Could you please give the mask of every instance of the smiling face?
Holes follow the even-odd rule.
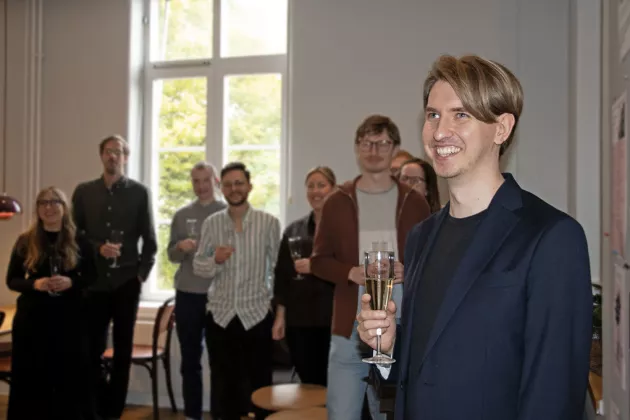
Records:
[[[246,203],[252,187],[243,171],[238,169],[228,171],[224,174],[221,180],[221,190],[226,200],[230,206],[237,207]]]
[[[450,85],[444,81],[438,80],[430,91],[425,112],[425,120],[423,128],[423,141],[426,154],[433,162],[433,166],[438,176],[448,179],[465,177],[468,173],[473,173],[480,168],[495,168],[499,170],[499,156],[500,146],[507,138],[512,127],[511,123],[506,136],[506,129],[505,120],[510,116],[503,115],[498,118],[496,123],[484,123],[475,118],[464,108],[460,99]]]
[[[47,190],[40,195],[37,200],[37,213],[44,226],[51,228],[60,227],[62,222],[65,211],[63,200],[59,197],[51,190]]]
[[[214,176],[213,171],[209,168],[205,167],[203,168],[193,169],[191,172],[191,180],[193,187],[194,192],[200,201],[204,202],[212,200],[214,196]]]
[[[307,198],[310,205],[314,211],[322,210],[321,209],[326,198],[333,190],[333,186],[327,178],[321,172],[313,172],[308,178],[306,183],[307,193]]]
[[[385,130],[378,134],[368,134],[359,139],[355,146],[355,150],[359,166],[362,172],[367,173],[376,173],[389,172],[394,155],[398,152],[398,148]]]

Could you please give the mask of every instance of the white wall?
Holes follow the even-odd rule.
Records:
[[[569,96],[571,69],[576,59],[570,52],[571,6],[576,0],[449,0],[435,1],[377,0],[301,0],[290,3],[290,142],[291,203],[287,209],[287,221],[299,217],[307,211],[301,180],[307,168],[328,163],[342,180],[356,175],[352,145],[355,128],[367,114],[377,112],[391,115],[401,128],[404,148],[420,154],[421,85],[433,60],[441,53],[477,53],[505,64],[520,78],[525,90],[525,107],[516,143],[506,167],[515,174],[521,185],[563,210],[571,210],[587,228],[593,251],[599,249],[599,214],[593,216],[581,197],[599,195],[598,186],[576,182],[584,173],[597,178],[599,171],[598,162],[589,162],[581,139],[576,146],[569,133],[575,132],[576,111],[588,112],[588,95]],[[7,190],[30,206],[37,185],[55,184],[70,193],[78,182],[98,176],[100,171],[96,145],[107,133],[133,133],[136,120],[129,118],[129,87],[138,83],[129,68],[132,57],[129,39],[141,21],[131,14],[132,4],[137,7],[139,0],[57,0],[43,4],[43,56],[42,68],[41,137],[30,143],[24,141],[30,113],[25,112],[27,53],[22,46],[31,29],[26,18],[35,0],[11,1],[10,119],[8,151],[10,176]],[[0,268],[5,267],[10,245],[30,217],[26,215],[0,225]],[[130,400],[150,402],[145,371],[133,370]],[[0,303],[13,303],[15,296],[0,285]],[[598,52],[595,57],[581,56],[582,63],[599,60]],[[147,339],[146,327],[139,327],[138,338]],[[177,373],[179,356],[172,361]],[[580,164],[569,163],[579,155]],[[42,163],[33,167],[39,154]],[[133,147],[132,154],[139,154],[139,147]],[[583,107],[572,106],[576,99]]]

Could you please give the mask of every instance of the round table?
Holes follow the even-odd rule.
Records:
[[[271,411],[296,410],[321,406],[325,406],[326,402],[326,388],[320,385],[306,384],[279,384],[261,388],[253,392],[251,398],[253,404],[258,407]]]
[[[275,413],[271,415],[266,418],[268,420],[327,420],[327,409],[324,407],[313,407],[299,410],[288,410]]]

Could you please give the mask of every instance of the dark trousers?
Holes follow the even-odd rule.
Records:
[[[36,419],[41,420],[92,420],[81,415],[83,399],[89,396],[82,384],[86,378],[82,376],[84,357],[84,351],[80,325],[79,297],[55,297],[37,296],[32,302],[25,302],[28,298],[18,301],[17,311],[13,322],[12,337],[11,381],[6,418],[10,420]]]
[[[88,292],[86,296],[87,330],[90,348],[90,362],[96,395],[96,408],[103,417],[120,418],[124,409],[128,388],[134,332],[138,308],[140,292],[140,282],[134,278],[127,281],[121,286],[112,292]],[[113,320],[113,345],[114,353],[108,382],[101,367],[101,356],[106,348],[109,322]]]
[[[204,334],[206,326],[206,311],[207,295],[177,291],[176,296],[175,314],[176,318],[176,328],[180,345],[181,359],[181,369],[185,416],[194,419],[202,419],[202,400],[203,388],[201,359],[203,351],[203,344],[204,336],[208,341],[210,337]],[[211,375],[210,398],[210,412],[220,412],[219,403],[216,398],[217,392],[212,392],[222,386],[216,379],[216,375]],[[210,347],[207,342],[206,347]]]
[[[208,344],[212,374],[222,386],[216,391],[216,398],[221,401],[221,412],[215,414],[221,420],[239,420],[242,414],[248,410],[243,407],[244,401],[250,401],[251,392],[262,387],[272,385],[272,345],[271,330],[273,319],[270,312],[261,322],[246,331],[237,316],[224,328],[215,323],[211,313],[207,314],[207,328]],[[263,419],[270,413],[254,406],[255,419]],[[243,384],[250,384],[244,388]]]
[[[302,383],[314,384],[327,386],[328,361],[331,337],[331,331],[330,327],[293,327],[289,326],[286,330],[286,341],[290,352],[291,360]]]

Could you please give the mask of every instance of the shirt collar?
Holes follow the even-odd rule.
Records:
[[[122,175],[117,181],[112,184],[111,189],[115,189],[126,186],[128,182],[128,178],[124,175]],[[103,186],[107,189],[108,189],[104,179],[104,175],[101,175],[100,179]]]

